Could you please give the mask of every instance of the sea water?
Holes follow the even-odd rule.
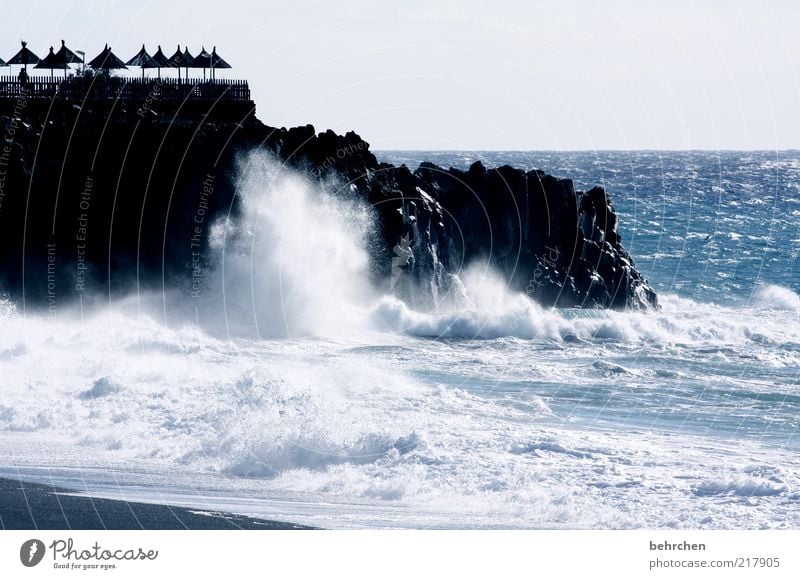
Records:
[[[276,176],[269,162],[256,161],[242,173],[241,184],[246,209],[240,221],[215,223],[212,243],[221,254],[203,298],[188,304],[169,295],[133,295],[88,313],[63,304],[55,315],[22,310],[9,299],[0,307],[0,474],[58,485],[95,496],[223,510],[333,528],[796,528],[800,527],[800,275],[800,152],[399,152],[380,153],[381,160],[415,166],[422,160],[464,168],[479,158],[488,166],[508,164],[573,178],[577,187],[606,186],[619,213],[622,241],[660,296],[659,313],[545,309],[507,289],[501,276],[479,263],[457,272],[465,294],[462,304],[421,312],[367,282],[370,211],[291,176]]]

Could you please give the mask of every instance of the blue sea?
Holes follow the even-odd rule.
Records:
[[[185,316],[168,295],[133,295],[92,313],[64,308],[54,317],[19,311],[9,301],[0,308],[0,475],[53,483],[96,496],[228,511],[331,528],[800,528],[800,152],[388,152],[377,153],[381,160],[415,168],[423,160],[464,169],[478,159],[488,166],[513,165],[573,179],[579,190],[599,184],[608,189],[619,215],[623,243],[659,295],[661,311],[548,310],[507,289],[501,276],[479,263],[457,272],[464,289],[464,301],[421,312],[366,282],[369,212],[324,193],[295,175],[266,180],[263,173],[241,176],[247,212],[233,227],[249,243],[218,249],[225,252],[224,292],[196,306],[193,316]]]

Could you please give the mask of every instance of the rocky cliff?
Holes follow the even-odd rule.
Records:
[[[506,276],[511,287],[526,292],[542,304],[567,307],[640,308],[657,307],[657,297],[623,247],[611,198],[601,187],[577,192],[570,180],[510,167],[488,168],[477,162],[466,171],[424,163],[415,170],[379,162],[358,134],[317,133],[312,126],[283,129],[268,127],[255,118],[252,104],[159,107],[158,102],[73,102],[66,99],[40,102],[0,98],[0,130],[4,138],[0,152],[0,283],[5,293],[31,307],[99,296],[115,296],[136,288],[160,288],[182,278],[199,261],[206,260],[211,219],[238,212],[236,162],[241,153],[262,148],[290,167],[339,190],[339,194],[357,196],[373,206],[378,231],[370,249],[374,282],[390,280],[399,248],[406,242],[411,255],[400,264],[413,284],[416,300],[435,305],[442,293],[450,290],[457,273],[472,262],[483,259]]]

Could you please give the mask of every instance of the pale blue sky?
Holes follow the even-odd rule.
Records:
[[[170,55],[177,43],[188,44],[194,54],[213,45],[236,67],[231,75],[249,78],[260,117],[265,123],[283,126],[312,123],[319,129],[356,130],[376,148],[459,149],[767,149],[800,148],[800,35],[800,2],[785,0],[495,0],[415,0],[404,2],[365,0],[190,1],[106,0],[41,1],[0,0],[3,22],[0,54],[5,60],[15,52],[22,37],[41,57],[63,37],[73,50],[84,49],[90,59],[108,42],[120,58],[129,59],[145,41],[151,53],[159,42]]]

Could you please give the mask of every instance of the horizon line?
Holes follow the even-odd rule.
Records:
[[[371,152],[429,152],[468,153],[524,153],[541,152],[588,153],[611,152],[617,153],[636,152],[667,153],[719,153],[726,152],[749,153],[784,153],[795,152],[800,153],[800,147],[794,148],[770,149],[704,148],[682,149],[622,148],[606,148],[584,149],[579,148],[571,149],[540,149],[536,148],[528,149],[472,149],[468,148],[460,149],[435,149],[413,148],[391,149],[371,148]]]

